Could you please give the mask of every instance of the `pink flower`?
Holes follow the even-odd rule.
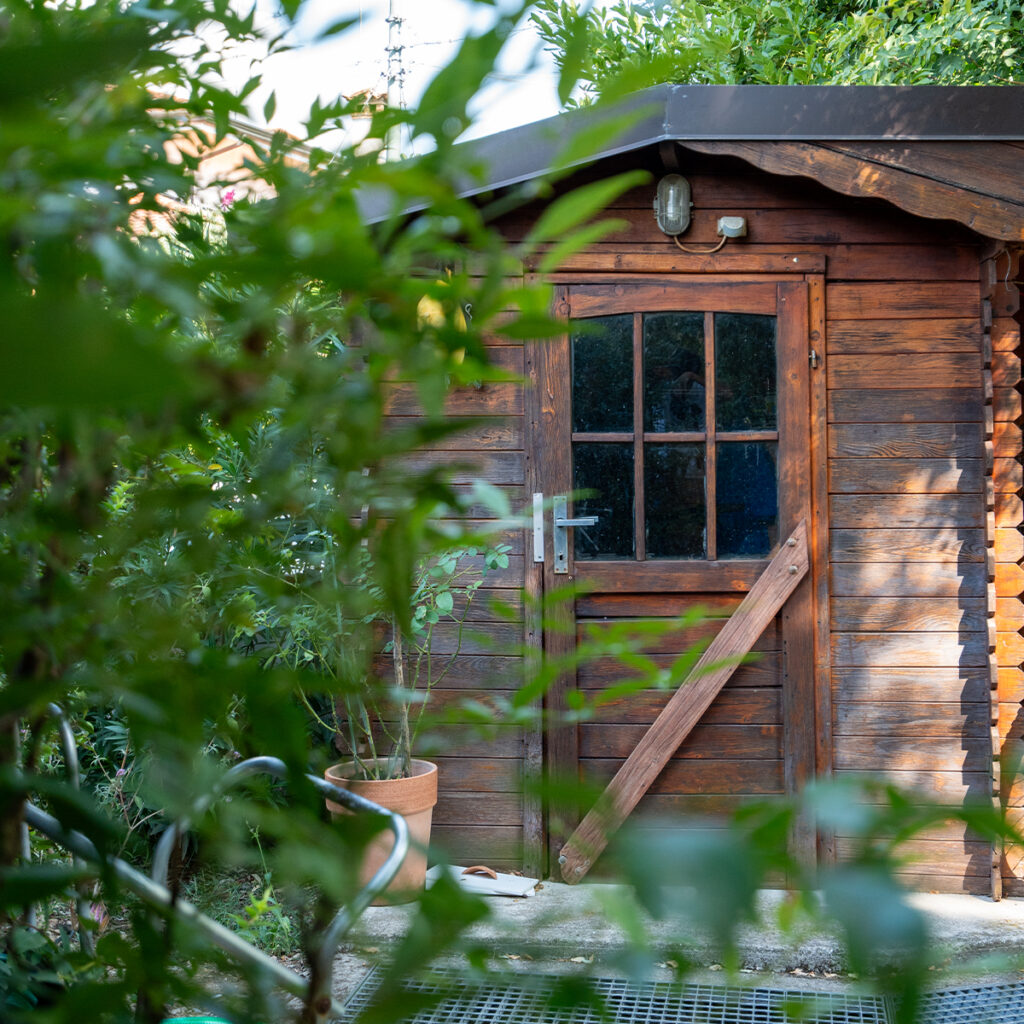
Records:
[[[229,209],[234,203],[236,196],[234,189],[229,189],[222,193],[220,203],[223,211]]]

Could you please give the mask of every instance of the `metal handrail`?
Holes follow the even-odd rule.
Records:
[[[404,818],[315,775],[305,776],[320,793],[354,812],[383,815],[395,839],[392,849],[382,866],[349,903],[339,909],[325,930],[312,956],[310,980],[274,960],[170,890],[165,884],[171,852],[188,830],[191,818],[203,813],[219,796],[244,779],[261,773],[284,779],[289,774],[285,762],[273,757],[253,757],[231,768],[212,791],[195,801],[190,816],[178,820],[160,836],[150,877],[115,856],[102,856],[90,840],[77,831],[66,829],[60,821],[29,802],[25,803],[25,822],[83,860],[103,864],[150,906],[169,912],[190,924],[233,958],[266,974],[282,989],[304,1000],[318,1022],[327,1021],[329,1014],[341,1015],[345,1010],[331,996],[333,959],[339,943],[365,909],[386,888],[397,873],[409,849],[409,834]]]
[[[332,962],[338,945],[366,908],[385,890],[397,873],[408,852],[410,844],[407,825],[404,818],[318,776],[307,774],[307,778],[322,795],[357,813],[384,815],[394,836],[394,845],[381,867],[349,903],[340,908],[324,931],[317,948],[313,951],[312,978],[319,991],[311,993],[311,1005],[316,1006],[317,1001],[330,996]],[[220,796],[239,783],[258,774],[265,774],[280,779],[288,777],[287,765],[276,757],[260,756],[242,761],[227,772],[212,790],[195,801],[189,814],[179,819],[163,833],[155,849],[150,878],[165,888],[171,855],[191,827],[191,822],[207,810]]]
[[[46,715],[57,723],[64,760],[64,766],[70,786],[76,790],[80,789],[81,781],[80,763],[77,744],[69,722],[63,709],[57,703],[52,702],[47,704]],[[77,913],[79,942],[83,950],[91,956],[95,951],[95,939],[85,922],[91,913],[87,900],[79,889],[76,893],[73,910]],[[22,859],[27,864],[31,862],[31,846],[30,829],[27,822],[22,821],[21,828]],[[25,919],[28,926],[33,928],[37,927],[37,915],[35,905],[27,909]],[[76,868],[83,867],[77,855],[73,855],[73,863]]]

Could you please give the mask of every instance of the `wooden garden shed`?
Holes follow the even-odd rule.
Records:
[[[484,417],[433,459],[472,464],[523,508],[587,487],[595,493],[562,515],[599,521],[563,530],[568,554],[557,553],[549,508],[541,547],[528,529],[515,536],[512,562],[494,586],[538,596],[574,579],[589,589],[564,611],[566,631],[545,632],[529,613],[520,624],[477,622],[501,644],[514,640],[554,657],[592,629],[624,620],[674,616],[699,603],[711,610],[707,622],[659,641],[654,656],[667,664],[697,636],[715,635],[798,530],[807,555],[784,599],[752,644],[761,657],[735,671],[657,773],[635,811],[680,823],[725,813],[747,798],[791,791],[814,777],[855,773],[891,780],[941,802],[1002,799],[1022,819],[1024,789],[1011,765],[1024,721],[1024,640],[1019,279],[1024,238],[1024,88],[662,86],[630,98],[625,130],[556,185],[553,194],[636,167],[651,177],[612,205],[619,229],[565,260],[549,277],[566,334],[543,344],[493,342],[494,363],[523,375],[524,383],[490,382],[452,396],[452,414]],[[647,691],[613,702],[592,722],[443,751],[435,834],[458,859],[559,875],[558,853],[577,823],[552,820],[524,782],[548,769],[605,784],[638,746],[670,695]],[[911,841],[905,881],[921,890],[1024,895],[1022,852],[999,850],[950,824]],[[545,176],[567,142],[611,114],[582,110],[466,144],[488,174],[469,191],[484,198]],[[508,692],[526,670],[521,658],[482,642],[467,649],[437,695],[439,703],[479,690]],[[675,240],[658,227],[652,206],[664,176],[680,175],[689,186],[693,222]],[[567,675],[546,697],[552,710],[567,706],[571,689],[594,692],[614,683],[622,669],[602,659]],[[521,205],[498,222],[514,253],[551,198]],[[850,837],[809,832],[796,840],[809,857],[843,858]],[[411,390],[398,385],[391,412],[415,416]],[[536,260],[519,266],[524,281],[539,272]]]

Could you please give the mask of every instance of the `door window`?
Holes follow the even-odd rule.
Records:
[[[570,320],[573,472],[574,490],[588,493],[575,501],[576,515],[598,515],[598,525],[575,530],[575,558],[598,560],[723,559],[764,558],[778,540],[778,449],[776,317],[744,313],[659,312],[618,314]]]

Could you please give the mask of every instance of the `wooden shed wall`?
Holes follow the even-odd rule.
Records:
[[[827,590],[819,595],[827,617],[827,652],[818,652],[822,670],[831,670],[831,687],[820,703],[819,770],[861,774],[913,788],[942,803],[991,793],[985,490],[985,432],[979,239],[957,225],[913,218],[883,203],[845,199],[813,184],[761,174],[739,164],[696,157],[681,170],[691,182],[695,207],[685,244],[699,249],[715,243],[714,225],[720,215],[745,215],[751,233],[716,257],[686,256],[657,231],[650,209],[650,188],[636,189],[608,212],[625,220],[624,229],[569,261],[562,273],[737,271],[743,256],[825,256],[825,337],[814,344],[825,358],[815,394],[825,398],[828,522],[817,524],[819,541],[827,534]],[[989,892],[990,846],[950,824],[908,844],[907,880],[916,887],[955,891]],[[1005,412],[996,436],[1003,452],[1014,446],[1013,403],[1020,399],[1010,386],[995,396]],[[1003,503],[995,547],[1000,557],[1016,559],[1017,537],[1010,507]],[[511,242],[522,237],[531,219],[526,212],[505,227]],[[848,855],[852,839],[838,835],[835,855]],[[1015,471],[1002,461],[995,466],[999,481]],[[1001,653],[1012,660],[1015,636],[1004,641]]]
[[[417,754],[432,758],[439,766],[439,799],[433,814],[432,843],[456,864],[487,864],[497,869],[523,868],[523,764],[526,739],[521,730],[506,730],[482,737],[454,724],[430,728],[417,744]],[[453,712],[465,698],[488,703],[496,697],[510,697],[522,679],[524,552],[523,532],[516,530],[498,536],[512,547],[508,568],[490,573],[472,604],[459,654],[441,683],[431,692],[431,711]],[[478,477],[504,490],[515,509],[522,505],[525,475],[524,462],[523,386],[519,383],[485,380],[451,395],[447,409],[450,416],[474,418],[466,429],[414,457],[419,464],[452,466],[455,488],[467,494]],[[414,382],[395,382],[387,409],[396,427],[406,418],[421,415]],[[497,369],[523,374],[525,347],[494,338],[488,352]],[[443,628],[433,649],[440,655],[455,649],[454,626]],[[494,512],[483,506],[469,509],[483,526]]]
[[[1019,329],[982,266],[983,240],[958,225],[915,218],[881,202],[847,199],[806,181],[774,177],[739,162],[694,155],[681,170],[693,185],[694,219],[684,243],[699,248],[714,244],[718,216],[746,216],[751,233],[714,256],[684,255],[657,230],[650,209],[651,187],[633,190],[609,212],[625,221],[619,231],[571,258],[561,269],[562,281],[578,274],[743,272],[751,256],[770,258],[773,272],[825,259],[825,277],[812,283],[812,342],[825,360],[813,379],[812,411],[821,447],[810,467],[825,497],[814,533],[819,563],[818,772],[859,773],[915,789],[931,799],[951,803],[992,797],[991,658],[999,665],[1000,736],[1021,736],[1024,649],[1018,631],[1024,623],[1021,512]],[[521,866],[523,834],[536,838],[539,815],[522,800],[521,777],[539,767],[538,737],[515,735],[490,746],[452,745],[440,756],[442,797],[435,814],[436,836],[454,855],[499,866]],[[453,414],[486,416],[485,422],[426,458],[478,463],[480,475],[508,489],[514,501],[524,501],[529,443],[522,388],[516,384],[485,384],[452,397]],[[906,880],[916,888],[985,893],[990,891],[991,848],[951,823],[909,843]],[[522,672],[522,662],[485,643],[463,655],[437,695],[441,702],[471,693],[508,692]],[[538,585],[520,539],[497,589]],[[512,246],[523,239],[539,212],[540,205],[506,216],[501,227]],[[1024,892],[1024,863],[1010,851],[1003,864],[1009,893]],[[521,346],[503,344],[493,349],[502,366],[519,370],[527,359]],[[480,627],[505,643],[526,633],[483,615]],[[398,385],[393,414],[415,415],[411,387]],[[1004,782],[1004,795],[1024,818],[1024,788]],[[991,363],[986,358],[985,295],[991,299]],[[848,855],[852,837],[840,834],[827,854]]]

